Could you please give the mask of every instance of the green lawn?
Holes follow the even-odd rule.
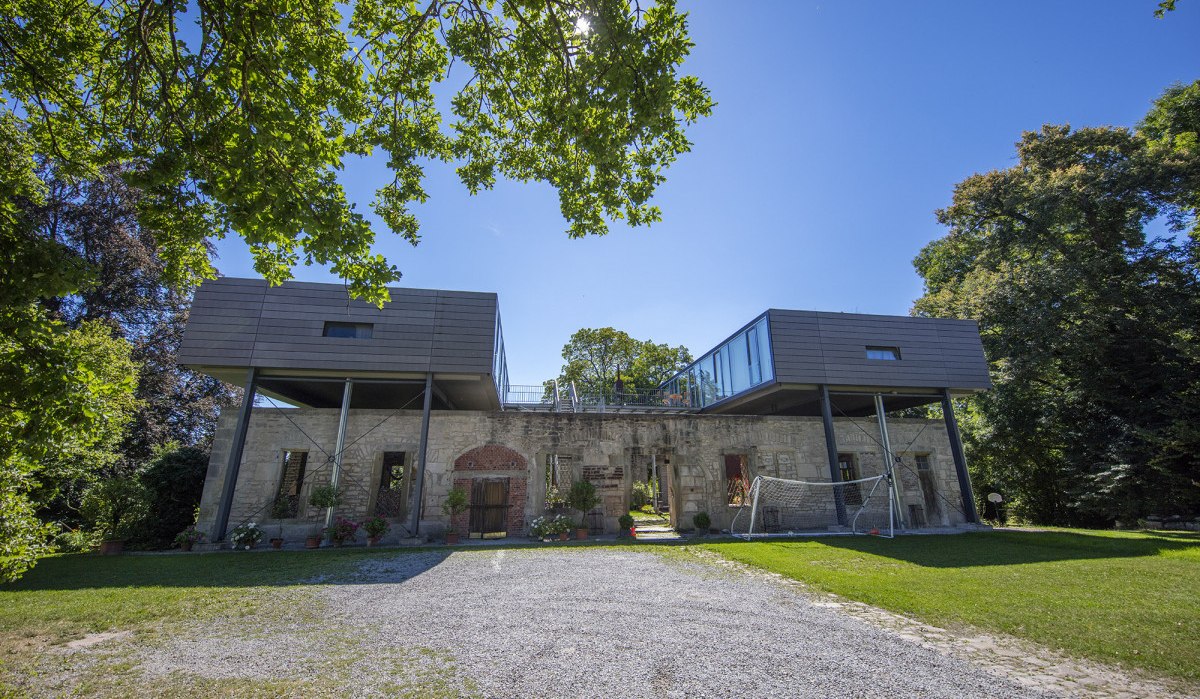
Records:
[[[1170,532],[1106,532],[1075,530],[985,532],[957,535],[899,537],[895,539],[852,537],[706,544],[702,547],[732,559],[785,575],[820,589],[944,626],[967,625],[1014,635],[1071,653],[1107,662],[1116,662],[1193,682],[1200,679],[1200,654],[1195,643],[1200,636],[1200,535]]]

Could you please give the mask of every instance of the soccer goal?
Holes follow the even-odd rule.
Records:
[[[890,538],[894,536],[894,506],[893,491],[886,475],[836,483],[799,481],[759,476],[752,482],[748,496],[731,523],[730,534],[745,539],[767,537],[827,534],[875,534]]]

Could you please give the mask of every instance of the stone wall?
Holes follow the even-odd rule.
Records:
[[[625,511],[633,483],[649,454],[654,454],[669,495],[674,525],[690,530],[694,513],[708,512],[714,528],[728,528],[736,508],[729,507],[723,460],[726,454],[746,455],[749,476],[764,475],[797,480],[828,480],[829,473],[821,419],[807,417],[687,415],[616,415],[507,412],[437,411],[431,417],[420,534],[437,536],[450,525],[440,507],[450,488],[482,476],[510,477],[510,535],[517,535],[545,509],[545,465],[554,453],[571,459],[573,480],[585,477],[597,484],[602,500],[604,529],[615,532],[617,517]],[[325,514],[306,504],[310,487],[330,482],[339,411],[330,409],[254,409],[231,512],[230,528],[243,521],[266,522],[282,473],[284,450],[308,450],[299,517],[282,523],[284,537],[294,540],[319,527]],[[372,513],[384,452],[405,452],[405,471],[416,472],[421,416],[419,411],[352,410],[349,416],[341,478],[345,500],[336,513],[358,520]],[[887,421],[893,450],[907,457],[899,470],[902,506],[925,503],[912,454],[927,454],[930,461],[940,510],[930,525],[952,525],[964,521],[946,430],[942,421],[898,419]],[[884,466],[875,419],[835,419],[839,452],[854,454],[861,478],[882,473]],[[231,410],[221,418],[215,437],[199,521],[205,529],[213,525],[237,412]],[[406,537],[405,521],[397,521],[388,539]],[[267,533],[273,537],[279,524],[267,522]],[[466,515],[455,527],[465,533]]]

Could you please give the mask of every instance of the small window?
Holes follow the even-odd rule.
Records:
[[[868,359],[876,360],[897,361],[901,358],[899,347],[884,347],[868,346],[866,349],[866,355]]]
[[[323,335],[326,337],[360,339],[369,339],[373,337],[373,324],[369,323],[360,323],[325,321]]]

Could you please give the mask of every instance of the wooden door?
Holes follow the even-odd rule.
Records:
[[[473,538],[501,538],[506,536],[509,502],[509,478],[492,478],[490,479],[475,479],[472,485],[469,536]]]

